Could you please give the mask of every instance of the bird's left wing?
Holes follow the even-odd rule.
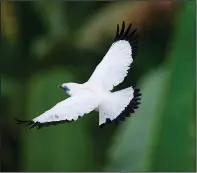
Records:
[[[36,127],[40,128],[45,126],[54,125],[67,122],[71,122],[76,120],[80,117],[92,111],[97,107],[98,107],[99,101],[99,99],[95,97],[89,96],[82,95],[78,96],[73,96],[60,102],[53,107],[49,110],[45,112],[39,116],[32,120],[27,121],[17,120],[20,123],[18,124],[23,124],[30,125],[30,128]]]
[[[131,23],[125,31],[125,24],[123,21],[122,27],[120,33],[119,30],[119,25],[117,25],[117,29],[116,36],[114,42],[111,46],[107,53],[97,67],[90,78],[87,83],[94,85],[103,89],[104,90],[108,91],[112,90],[114,86],[116,86],[123,81],[127,74],[127,72],[130,67],[130,65],[135,57],[137,48],[137,35],[135,34],[136,30],[137,29],[130,31],[131,25]]]

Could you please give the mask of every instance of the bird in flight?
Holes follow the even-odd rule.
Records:
[[[140,103],[141,97],[140,89],[131,87],[119,91],[113,92],[112,90],[114,87],[123,82],[124,78],[126,77],[131,64],[136,57],[137,45],[137,40],[136,29],[131,30],[131,23],[125,31],[125,22],[123,21],[121,29],[120,29],[118,24],[115,38],[113,43],[101,62],[97,66],[95,70],[91,76],[88,81],[82,84],[74,83],[64,83],[58,86],[63,89],[70,97],[58,103],[53,107],[39,116],[33,119],[28,121],[24,121],[16,119],[19,124],[23,124],[31,126],[29,128],[37,127],[38,129],[52,125],[55,125],[75,121],[79,118],[89,113],[94,110],[99,113],[99,126],[101,127],[112,122],[117,123],[124,120],[128,117],[133,113],[134,113]]]

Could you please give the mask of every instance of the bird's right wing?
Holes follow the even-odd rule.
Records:
[[[90,78],[87,83],[94,85],[101,88],[106,91],[108,91],[112,90],[114,86],[116,86],[123,81],[126,76],[131,63],[132,63],[134,58],[136,54],[137,46],[137,37],[135,33],[136,29],[131,32],[130,33],[131,23],[125,32],[125,23],[123,22],[121,31],[119,33],[119,25],[117,25],[117,31],[116,36],[114,42],[111,46],[107,53],[104,57],[103,59],[98,65]]]
[[[32,128],[36,126],[39,128],[46,126],[57,124],[74,121],[86,114],[92,111],[97,107],[98,107],[99,101],[99,99],[91,96],[83,95],[79,95],[81,96],[73,96],[60,102],[54,106],[54,107],[49,110],[45,112],[41,115],[32,120],[26,121],[16,120],[21,124],[25,123],[24,124],[32,126],[29,128]]]

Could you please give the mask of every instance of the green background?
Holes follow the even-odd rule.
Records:
[[[1,103],[2,107],[1,120],[1,154],[2,158],[1,171],[161,171],[191,171],[195,171],[195,139],[196,135],[195,128],[195,93],[196,84],[195,67],[195,29],[195,2],[189,1],[180,3],[172,1],[138,2],[127,1],[123,2],[95,2],[87,1],[81,2],[49,1],[15,2],[1,2],[2,9],[1,32]],[[121,89],[132,85],[136,85],[141,88],[142,96],[142,103],[134,115],[119,125],[110,124],[101,130],[98,126],[98,113],[93,112],[72,123],[48,127],[38,131],[17,125],[13,118],[26,119],[34,118],[68,96],[56,87],[63,82],[75,82],[82,83],[87,80],[108,49],[115,35],[116,25],[124,20],[127,24],[131,22],[137,28],[140,36],[137,56],[126,79],[117,89]]]

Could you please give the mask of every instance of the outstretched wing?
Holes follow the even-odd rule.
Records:
[[[123,81],[127,74],[131,64],[136,55],[137,45],[137,35],[135,35],[136,31],[136,29],[130,32],[131,24],[128,27],[126,31],[125,30],[125,23],[123,22],[121,31],[119,33],[119,25],[117,25],[117,31],[116,36],[113,43],[105,56],[98,66],[96,68],[92,75],[88,81],[90,84],[98,86],[96,87],[100,87],[104,90],[108,91],[112,90],[114,86],[116,86]]]
[[[16,120],[20,123],[18,124],[23,124],[30,125],[30,128],[36,127],[37,125],[38,129],[45,126],[54,125],[67,122],[71,122],[77,120],[78,118],[83,116],[83,115],[88,113],[95,109],[97,107],[98,107],[99,100],[97,98],[88,96],[72,96],[74,97],[70,97],[67,99],[62,101],[57,104],[52,108],[41,115],[32,120],[26,121]]]

